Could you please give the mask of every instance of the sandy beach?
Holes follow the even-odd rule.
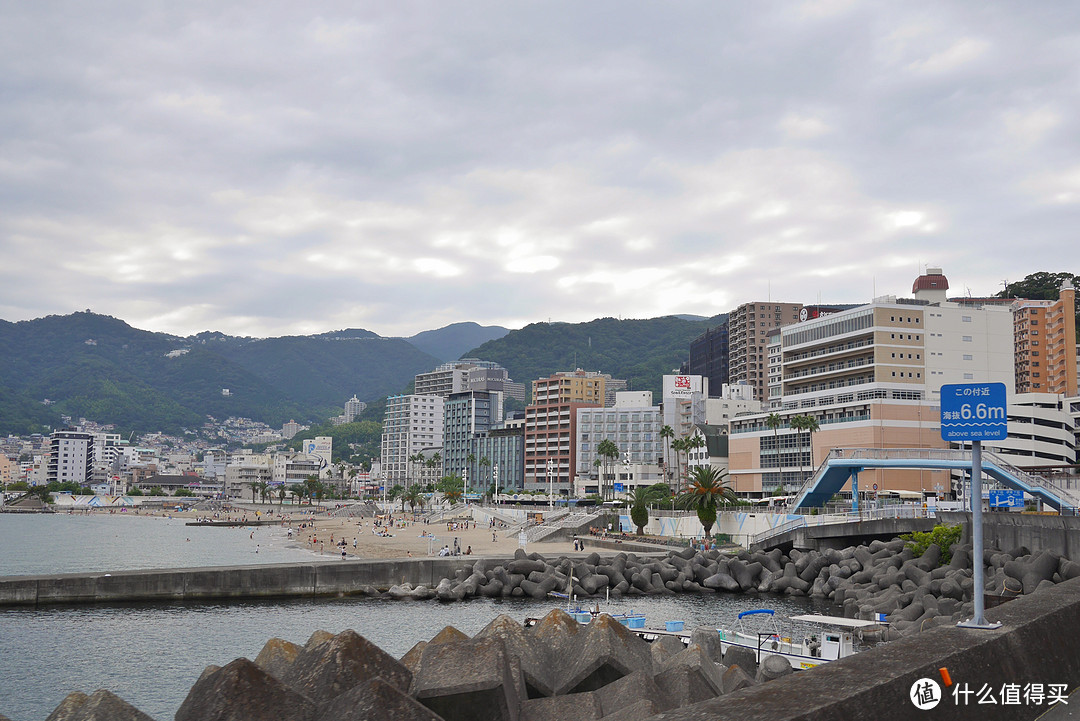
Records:
[[[292,537],[286,543],[323,557],[341,557],[342,547],[348,558],[390,559],[438,555],[443,546],[455,549],[455,538],[462,555],[487,556],[511,556],[519,546],[517,535],[506,537],[506,528],[491,529],[483,522],[473,522],[464,512],[460,517],[426,524],[408,512],[395,511],[389,526],[385,520],[377,528],[371,518],[335,518],[326,516],[326,507],[316,514],[309,508],[246,503],[236,505],[227,513],[210,515],[206,512],[145,510],[114,515],[138,517],[164,517],[180,519],[271,521],[276,523],[251,527],[244,533],[252,543],[271,536],[279,543],[292,531]],[[573,543],[569,541],[529,544],[527,551],[558,555],[573,553]],[[111,513],[108,509],[96,509],[89,512],[95,515]],[[199,533],[200,529],[193,527],[191,533]],[[343,538],[345,543],[344,547],[338,545]]]

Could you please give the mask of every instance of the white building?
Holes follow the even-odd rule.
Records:
[[[271,483],[274,479],[273,473],[274,465],[271,454],[241,453],[230,455],[225,471],[225,493],[232,498],[242,498],[246,494],[250,495],[252,484],[262,482]],[[286,472],[283,466],[282,474],[283,478]]]
[[[1010,396],[1007,407],[1008,439],[1001,441],[986,441],[983,446],[1017,467],[1022,468],[1071,465],[1077,463],[1075,420],[1067,403],[1058,394],[1040,393],[1025,393]]]
[[[576,430],[576,473],[575,492],[585,495],[599,492],[598,481],[604,462],[597,453],[598,445],[605,440],[611,440],[619,450],[620,457],[610,463],[610,476],[607,480],[608,487],[616,483],[626,488],[638,485],[650,485],[662,481],[662,474],[659,462],[663,457],[663,444],[659,434],[662,425],[661,408],[652,404],[652,393],[648,391],[617,392],[614,406],[609,408],[594,407],[577,409]],[[595,464],[600,458],[601,466]]]
[[[355,395],[346,402],[344,408],[344,423],[350,423],[365,410],[367,404],[361,401],[355,396]]]
[[[442,396],[436,395],[409,394],[388,397],[386,406],[380,456],[383,480],[390,485],[407,483],[410,469],[408,458],[425,449],[443,446],[444,416],[444,400]]]
[[[93,480],[94,448],[94,434],[74,429],[66,429],[52,432],[49,456],[47,464],[47,483],[57,482],[62,483],[72,482],[88,486]]]
[[[723,384],[720,398],[707,398],[704,402],[705,413],[704,424],[718,427],[723,434],[728,434],[731,419],[739,415],[758,413],[763,410],[763,404],[753,398],[753,386],[743,383],[736,384]]]

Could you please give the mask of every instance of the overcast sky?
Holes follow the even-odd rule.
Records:
[[[149,330],[271,336],[356,327],[402,336],[464,320],[515,327],[534,321],[720,313],[749,300],[864,303],[875,294],[909,295],[914,277],[927,265],[943,267],[955,294],[987,295],[1035,270],[1080,272],[1080,128],[1080,2],[951,2],[484,2],[41,2],[4,2],[0,21],[0,317],[14,321],[90,308]]]

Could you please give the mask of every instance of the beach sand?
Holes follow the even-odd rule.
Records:
[[[284,542],[310,551],[317,557],[341,558],[341,549],[337,544],[343,537],[346,541],[345,551],[348,558],[388,559],[429,556],[436,555],[444,545],[453,550],[455,537],[464,556],[471,546],[472,555],[504,557],[513,555],[519,545],[517,534],[506,537],[506,528],[495,529],[495,533],[482,521],[474,524],[470,518],[465,528],[467,514],[463,513],[457,518],[425,524],[414,520],[412,513],[393,513],[394,527],[385,529],[391,536],[380,536],[373,533],[373,518],[327,518],[326,507],[314,515],[309,507],[283,506],[245,503],[234,505],[231,511],[218,517],[236,519],[281,521],[275,524],[255,527],[252,532],[256,538],[271,533],[281,541],[285,527],[293,530],[292,539]],[[572,540],[529,544],[525,551],[551,555],[574,553]],[[165,516],[178,519],[214,518],[214,514],[203,512],[147,511],[142,509],[138,516]],[[460,526],[454,530],[448,530],[447,521],[457,521]],[[92,513],[109,513],[105,508]]]

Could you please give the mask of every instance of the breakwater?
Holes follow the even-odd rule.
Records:
[[[507,616],[499,616],[471,638],[451,626],[396,659],[351,630],[335,635],[317,631],[304,646],[277,639],[269,640],[253,662],[244,658],[206,669],[191,688],[175,717],[179,721],[214,718],[348,721],[373,718],[517,721],[569,718],[591,721],[606,718],[676,721],[754,720],[760,721],[877,719],[903,721],[917,717],[963,719],[1034,719],[1044,713],[1051,697],[1067,695],[1080,681],[1080,655],[1074,647],[1075,629],[1080,628],[1080,577],[989,611],[987,617],[1003,624],[995,630],[941,627],[796,674],[779,656],[761,658],[737,648],[722,649],[714,629],[695,629],[688,648],[669,638],[649,645],[604,615],[583,628],[562,612],[553,611],[531,631]],[[77,692],[64,699],[50,718],[96,721],[151,721],[151,717],[104,689],[90,696]],[[1039,686],[1038,701],[980,703],[977,696],[986,688],[997,698],[1009,688]],[[925,684],[943,682],[930,696],[912,694]],[[917,708],[927,697],[939,704],[929,713]],[[951,694],[949,684],[976,697]]]
[[[462,564],[462,557],[389,560],[342,560],[239,566],[174,569],[120,571],[110,573],[64,574],[0,577],[0,606],[38,606],[56,604],[107,603],[135,601],[178,601],[288,597],[309,597],[375,593],[405,584],[434,588],[443,578],[455,576]]]

